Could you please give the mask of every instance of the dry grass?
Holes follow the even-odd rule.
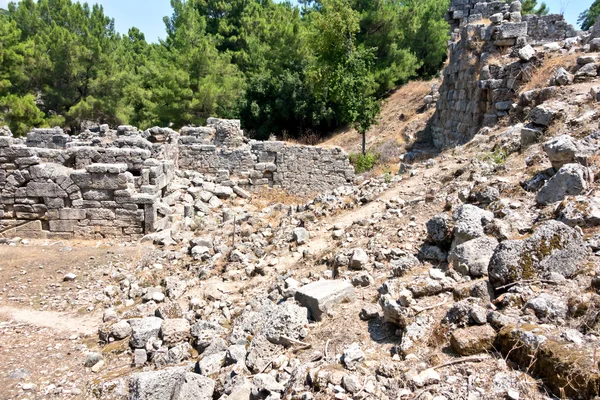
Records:
[[[315,196],[309,195],[299,195],[291,193],[283,189],[265,187],[253,193],[250,203],[251,204],[259,209],[261,209],[274,204],[296,205],[305,203]]]
[[[577,54],[565,54],[567,55],[559,54],[551,54],[543,60],[542,64],[531,71],[526,84],[521,88],[521,92],[542,88],[548,86],[548,82],[553,76],[558,68],[562,67],[567,68],[572,65],[576,64],[576,61],[579,55]]]
[[[371,149],[380,144],[393,141],[401,145],[405,144],[404,131],[413,124],[423,119],[423,127],[430,116],[429,112],[418,114],[423,104],[423,98],[431,92],[431,86],[435,83],[441,86],[441,81],[436,79],[429,81],[414,81],[400,87],[390,94],[382,106],[382,111],[377,124],[370,129],[367,134],[367,147]],[[361,151],[361,136],[353,129],[345,129],[335,133],[321,144],[327,146],[339,146],[349,153]]]

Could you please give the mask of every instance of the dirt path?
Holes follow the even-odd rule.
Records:
[[[0,321],[7,322],[17,322],[44,328],[48,328],[57,331],[82,335],[94,335],[102,321],[102,316],[98,314],[89,314],[79,317],[69,313],[63,313],[51,311],[40,311],[24,308],[20,308],[8,306],[0,306]]]

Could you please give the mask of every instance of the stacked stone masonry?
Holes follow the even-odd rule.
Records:
[[[496,125],[499,119],[509,115],[515,102],[519,89],[534,71],[534,63],[519,59],[507,65],[501,65],[493,60],[503,54],[514,54],[526,45],[563,40],[575,36],[576,32],[564,19],[561,15],[538,16],[534,15],[521,16],[521,4],[518,0],[511,3],[500,1],[488,2],[477,0],[452,0],[447,17],[452,29],[452,39],[449,43],[450,62],[444,71],[435,113],[430,124],[432,139],[438,149],[466,143],[483,127]]]
[[[130,240],[137,240],[149,233],[168,228],[176,216],[161,214],[160,201],[170,193],[170,186],[177,169],[195,171],[211,175],[221,186],[239,187],[251,190],[266,186],[283,188],[298,194],[330,190],[353,182],[354,172],[346,154],[339,148],[327,149],[309,146],[287,145],[282,142],[266,142],[250,141],[244,138],[239,121],[210,119],[207,127],[186,127],[179,133],[167,128],[154,128],[139,133],[135,127],[123,126],[114,131],[103,128],[96,132],[87,131],[78,136],[69,136],[59,129],[34,129],[25,140],[8,136],[0,136],[0,238],[13,236],[55,239],[120,237]]]

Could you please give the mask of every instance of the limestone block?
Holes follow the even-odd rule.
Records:
[[[309,309],[311,313],[316,320],[321,320],[323,314],[326,313],[335,305],[345,302],[353,301],[355,293],[354,288],[348,281],[340,280],[334,280],[330,281],[322,280],[304,286],[299,288],[294,298],[302,305]]]

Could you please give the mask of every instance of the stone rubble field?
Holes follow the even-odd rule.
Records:
[[[328,181],[314,178],[318,193],[299,193],[287,188],[265,188],[229,174],[223,170],[215,174],[173,166],[163,170],[170,180],[156,200],[151,232],[146,220],[136,220],[143,235],[72,237],[19,237],[9,224],[0,239],[0,385],[0,399],[87,399],[176,400],[447,399],[600,399],[600,199],[597,193],[600,174],[600,77],[600,25],[585,33],[575,32],[558,16],[520,19],[520,3],[454,0],[448,17],[455,30],[443,82],[413,108],[425,110],[438,106],[432,119],[404,150],[398,174],[370,174],[349,178],[346,161],[335,182],[350,181],[336,188],[323,188]],[[264,165],[259,162],[260,179],[277,182]],[[253,144],[254,149],[281,145]],[[151,160],[143,168],[157,167]],[[97,163],[87,173],[97,173]]]

